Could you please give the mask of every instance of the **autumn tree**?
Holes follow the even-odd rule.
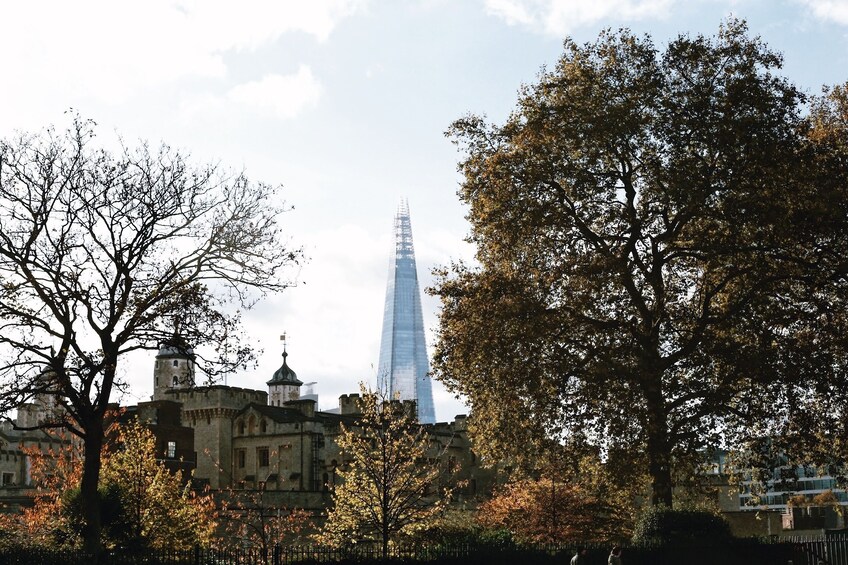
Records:
[[[484,502],[479,509],[478,519],[484,527],[496,529],[508,529],[518,541],[532,543],[579,542],[605,542],[621,530],[618,516],[613,515],[611,505],[584,492],[577,485],[552,478],[524,479],[511,482],[499,489],[492,498]]]
[[[582,434],[603,453],[624,453],[651,478],[651,502],[672,506],[674,477],[696,472],[707,447],[733,447],[755,436],[773,434],[817,387],[844,405],[846,346],[845,270],[847,168],[844,118],[830,102],[811,100],[778,73],[782,57],[748,34],[744,21],[728,20],[715,37],[680,35],[660,51],[647,36],[608,31],[584,46],[567,39],[559,62],[521,90],[517,108],[501,126],[472,115],[456,121],[448,132],[462,148],[460,199],[466,204],[478,265],[458,264],[443,270],[434,290],[443,304],[433,371],[452,391],[467,396],[472,408],[470,427],[479,450],[491,457],[543,456],[575,433]]]
[[[217,522],[217,511],[212,495],[192,492],[188,478],[169,471],[155,448],[155,438],[151,431],[136,421],[123,425],[113,421],[107,431],[108,440],[101,457],[103,468],[98,500],[104,516],[102,538],[108,548],[127,549],[151,548],[177,550],[209,545]],[[2,524],[27,543],[40,547],[80,547],[84,524],[81,508],[81,494],[78,486],[83,467],[82,442],[71,441],[60,435],[55,438],[55,445],[46,449],[40,449],[34,446],[25,448],[36,493],[33,506],[24,508],[21,514],[4,514]]]
[[[452,492],[451,485],[439,488],[446,472],[439,459],[442,453],[433,447],[425,426],[418,423],[414,405],[388,399],[384,395],[363,389],[360,399],[361,417],[356,425],[344,426],[337,442],[342,451],[343,463],[337,472],[342,481],[333,490],[333,506],[329,513],[322,537],[332,544],[366,541],[380,542],[383,559],[387,558],[390,541],[414,526],[422,524],[442,511],[449,502]]]
[[[179,330],[179,342],[195,345],[199,369],[213,375],[249,361],[251,350],[238,342],[239,310],[250,306],[264,292],[281,290],[290,284],[279,270],[298,261],[301,253],[281,241],[277,218],[281,210],[277,189],[212,166],[194,166],[186,155],[165,145],[154,149],[144,142],[136,147],[124,146],[116,153],[95,147],[94,123],[77,118],[64,134],[51,129],[35,134],[23,133],[0,144],[0,414],[40,394],[52,397],[59,409],[41,426],[67,429],[84,443],[84,463],[80,485],[85,524],[85,550],[98,554],[101,527],[97,494],[104,437],[104,416],[115,391],[122,386],[120,366],[127,352],[155,348]]]
[[[738,454],[736,463],[741,469],[750,470],[763,488],[767,488],[771,473],[763,470],[769,464],[782,467],[788,472],[787,481],[796,480],[796,471],[805,466],[805,471],[834,477],[841,488],[848,485],[848,405],[845,401],[848,389],[846,358],[831,345],[836,341],[828,328],[836,324],[822,324],[821,329],[813,327],[806,339],[797,339],[819,358],[825,374],[834,373],[844,378],[838,379],[816,379],[813,386],[790,398],[791,408],[779,421],[781,433],[764,434],[746,450]],[[848,83],[831,88],[825,88],[822,96],[814,98],[810,104],[808,136],[812,141],[813,178],[824,194],[833,195],[821,205],[833,208],[831,213],[818,212],[822,221],[831,221],[834,214],[843,217],[848,214],[842,192],[848,184],[844,176],[848,168]],[[840,257],[833,250],[829,256],[821,262],[827,265],[835,261],[839,266],[834,277],[837,283],[818,296],[819,300],[832,302],[835,308],[843,303],[846,293],[844,255]],[[832,250],[831,240],[837,236],[832,234],[828,240],[823,238],[816,243],[824,250]],[[823,321],[840,320],[843,313],[826,312]],[[837,331],[846,331],[844,326],[836,326]]]
[[[227,546],[245,547],[257,550],[263,563],[267,565],[272,562],[276,562],[273,557],[274,553],[282,544],[296,542],[312,525],[311,514],[303,509],[291,508],[280,505],[278,499],[273,492],[261,488],[257,490],[229,490],[222,499],[220,515],[226,531],[224,541]]]
[[[199,545],[208,547],[212,540],[217,521],[216,504],[209,493],[195,493],[191,488],[190,477],[171,472],[165,465],[163,459],[164,453],[156,453],[156,439],[152,432],[141,423],[134,421],[120,427],[115,448],[106,457],[101,480],[102,485],[107,488],[113,488],[118,495],[126,539],[121,541],[128,547],[179,550],[189,549]]]
[[[572,444],[564,446],[544,465],[539,465],[528,475],[515,472],[508,482],[496,488],[493,496],[480,505],[477,517],[479,524],[488,529],[506,529],[520,542],[543,543],[574,543],[618,541],[629,538],[638,510],[636,502],[644,492],[646,482],[632,468],[629,473],[622,473],[611,456],[604,461],[585,446]]]
[[[75,546],[76,539],[73,534],[72,519],[65,510],[63,502],[63,494],[66,490],[66,486],[79,484],[82,466],[81,443],[70,441],[66,434],[57,433],[50,445],[43,448],[32,446],[23,447],[22,451],[28,459],[31,481],[34,488],[33,506],[22,508],[20,513],[5,513],[0,516],[0,527],[11,534],[16,543],[23,543],[38,547]]]

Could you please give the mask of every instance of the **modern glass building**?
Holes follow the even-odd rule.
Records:
[[[378,371],[378,388],[390,398],[416,401],[418,415],[420,423],[435,423],[435,416],[425,339],[421,301],[412,238],[411,225],[408,204],[402,201],[394,221],[395,249],[389,268]]]

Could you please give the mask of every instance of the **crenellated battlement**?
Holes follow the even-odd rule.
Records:
[[[188,389],[173,389],[165,392],[166,398],[183,404],[185,411],[203,408],[218,407],[240,410],[252,403],[267,404],[268,393],[264,391],[221,385],[212,385],[210,386],[196,387]]]

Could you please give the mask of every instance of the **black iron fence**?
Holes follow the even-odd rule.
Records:
[[[797,548],[793,565],[848,565],[848,533],[838,535],[830,535],[823,537],[809,538],[793,537],[788,540]]]
[[[629,565],[848,565],[848,534],[816,538],[740,539],[728,544],[701,544],[676,547],[624,547],[623,564]],[[130,554],[117,552],[105,554],[100,562],[109,565],[280,565],[332,563],[339,565],[381,563],[381,552],[378,546],[360,544],[341,548],[302,545],[290,546],[277,546],[267,551],[245,548],[226,550],[198,548],[185,551],[154,551]],[[446,565],[511,565],[525,563],[537,565],[562,565],[568,563],[575,550],[573,545],[522,546],[507,544],[463,544],[435,545],[392,545],[390,561],[394,563],[428,563]],[[93,560],[82,552],[19,548],[0,549],[0,565],[91,565]],[[592,546],[587,550],[586,565],[606,565],[609,546]]]

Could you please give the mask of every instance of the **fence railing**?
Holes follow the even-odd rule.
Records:
[[[784,538],[736,540],[729,544],[688,545],[684,547],[624,547],[624,562],[628,565],[733,565],[737,564],[752,565],[848,565],[848,534],[815,538]],[[241,548],[225,550],[200,548],[183,551],[152,551],[141,553],[108,553],[101,562],[110,565],[281,565],[329,563],[378,563],[381,559],[381,550],[377,545],[358,544],[339,548],[305,545],[281,545],[265,551],[255,548]],[[419,544],[415,545],[393,545],[390,550],[391,558],[396,562],[476,565],[481,564],[494,565],[518,563],[532,563],[542,565],[567,563],[574,552],[574,545],[448,544]],[[0,562],[4,565],[91,565],[92,560],[82,552],[23,548],[0,549]],[[590,546],[586,558],[587,565],[606,565],[609,547]]]
[[[820,537],[791,537],[787,540],[795,545],[796,553],[793,565],[848,565],[848,535],[843,534]]]

